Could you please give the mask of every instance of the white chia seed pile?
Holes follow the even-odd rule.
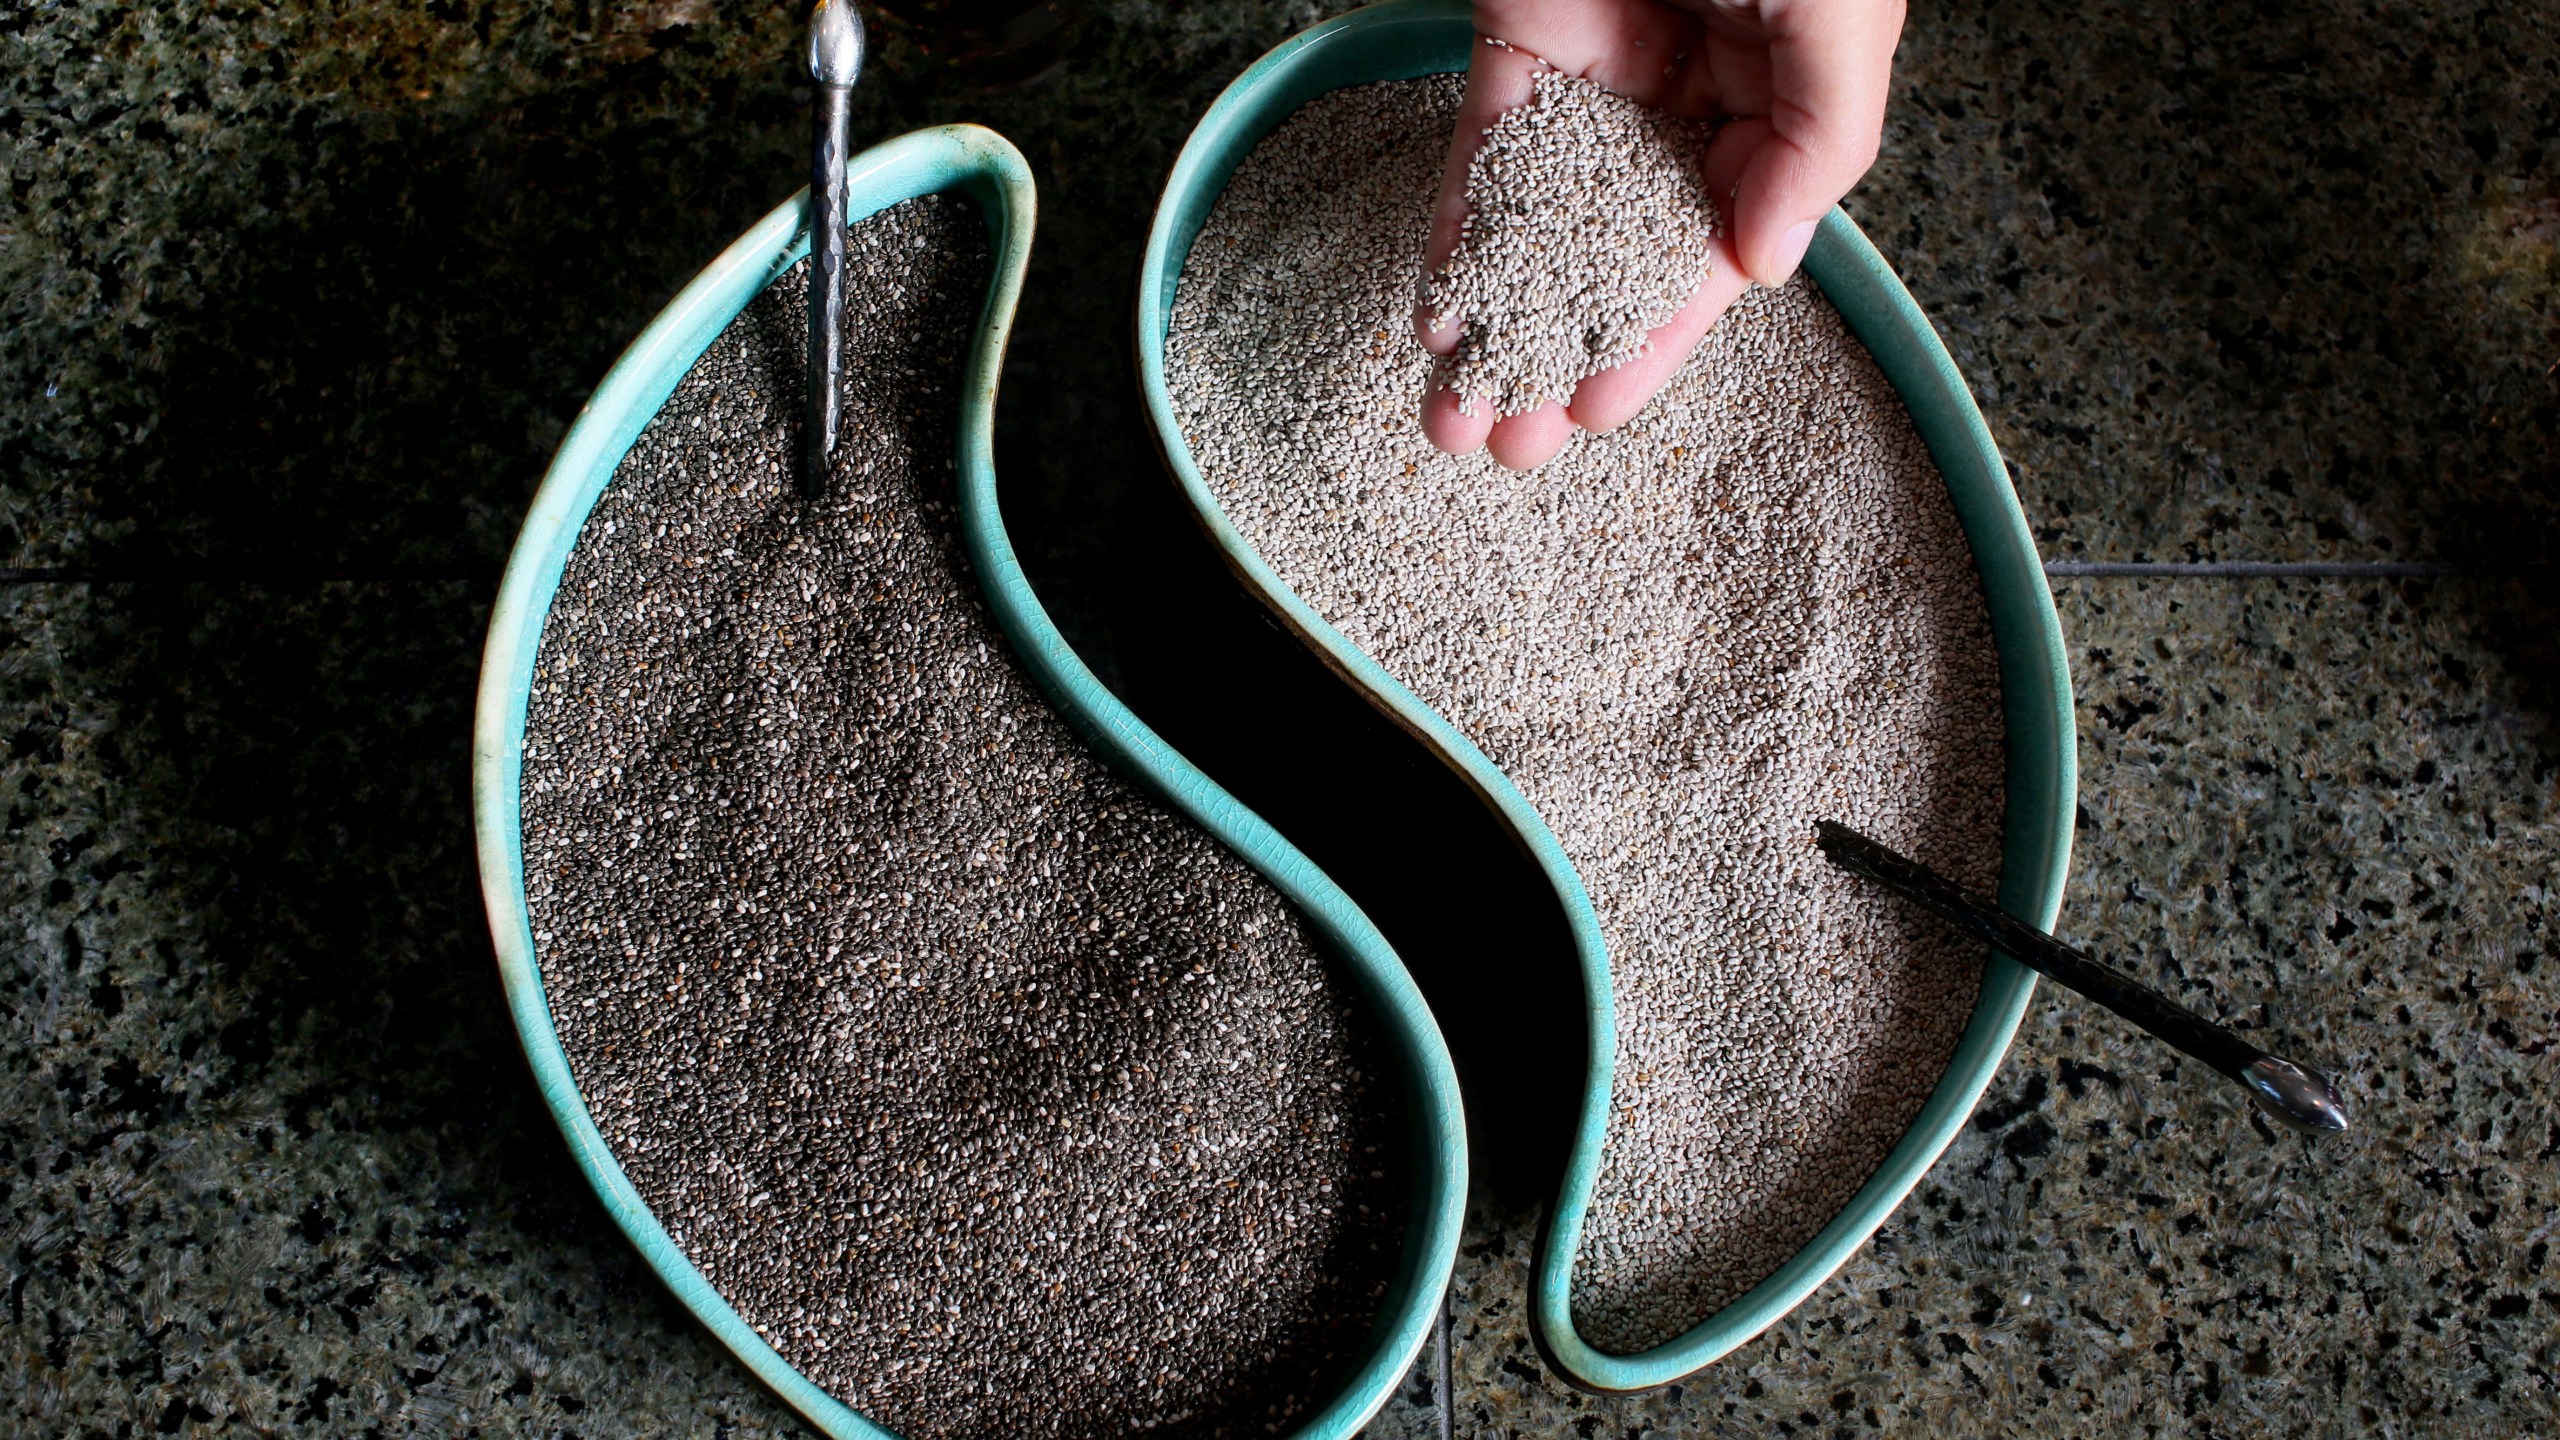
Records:
[[[1817,818],[1839,818],[1977,887],[1996,881],[2003,810],[2000,690],[1984,601],[1944,485],[1895,393],[1831,307],[1806,281],[1746,295],[1650,407],[1617,433],[1578,436],[1557,459],[1529,474],[1434,450],[1416,420],[1432,364],[1405,327],[1437,171],[1461,91],[1453,77],[1345,89],[1311,102],[1245,160],[1191,253],[1174,309],[1167,367],[1183,432],[1223,510],[1291,588],[1502,767],[1552,828],[1594,901],[1612,962],[1618,1032],[1615,1107],[1574,1281],[1577,1325],[1592,1342],[1625,1354],[1673,1339],[1771,1273],[1835,1215],[1900,1137],[1947,1064],[1975,1000],[1981,954],[1911,906],[1827,866],[1811,843]],[[1547,198],[1567,208],[1607,202],[1566,189]]]
[[[1430,280],[1425,302],[1435,329],[1462,322],[1462,340],[1443,382],[1467,413],[1486,395],[1500,417],[1570,400],[1577,382],[1642,354],[1648,333],[1673,318],[1706,277],[1719,214],[1704,180],[1707,127],[1642,106],[1591,81],[1541,70],[1531,100],[1500,116],[1470,163],[1462,237],[1444,269]]]
[[[1041,699],[978,598],[956,530],[952,465],[962,362],[990,271],[981,225],[958,203],[929,197],[863,222],[852,236],[844,435],[827,499],[804,504],[792,484],[805,338],[804,267],[785,274],[704,355],[637,442],[584,526],[545,627],[529,711],[522,794],[527,894],[544,983],[570,1067],[613,1154],[685,1255],[784,1358],[825,1389],[906,1437],[1265,1435],[1327,1400],[1364,1349],[1398,1255],[1404,1217],[1401,1137],[1379,1051],[1297,916],[1255,872],[1094,758]]]

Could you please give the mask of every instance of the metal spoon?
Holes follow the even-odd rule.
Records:
[[[1817,844],[1842,869],[1874,879],[2021,962],[2102,1005],[2241,1084],[2262,1108],[2295,1129],[2323,1133],[2344,1132],[2350,1123],[2342,1102],[2328,1077],[2256,1048],[2236,1033],[2189,1010],[2132,977],[2058,941],[2001,910],[1994,901],[1845,826],[1825,820],[1817,823]]]
[[[866,50],[865,28],[853,0],[818,0],[809,19],[809,64],[817,86],[814,106],[814,136],[810,201],[811,260],[808,281],[809,342],[808,395],[801,458],[801,489],[812,498],[824,492],[839,426],[843,364],[844,261],[846,242],[847,171],[852,88],[859,76]]]

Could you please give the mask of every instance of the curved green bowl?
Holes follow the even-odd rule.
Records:
[[[1303,1440],[1341,1440],[1357,1433],[1402,1379],[1432,1328],[1454,1259],[1466,1188],[1464,1130],[1454,1069],[1426,1005],[1389,946],[1351,900],[1283,838],[1170,748],[1112,696],[1066,644],[1024,578],[998,511],[990,431],[1001,359],[1025,272],[1035,212],[1032,178],[1018,150],[991,130],[947,125],[896,138],[848,160],[849,217],[857,220],[911,197],[948,190],[975,200],[989,227],[997,263],[966,368],[957,461],[961,524],[968,553],[988,605],[1044,693],[1106,759],[1147,785],[1255,867],[1300,909],[1373,1005],[1398,1055],[1413,1149],[1412,1207],[1397,1279],[1363,1360],[1330,1402],[1294,1433]],[[519,802],[523,736],[531,674],[546,615],[581,525],[630,446],[698,358],[754,296],[808,252],[805,190],[757,223],[683,290],[618,360],[567,435],[537,494],[506,571],[485,649],[475,720],[473,784],[479,870],[495,947],[513,1018],[539,1086],[583,1171],[612,1217],[674,1294],[758,1376],[825,1434],[841,1440],[894,1440],[894,1436],[800,1374],[753,1330],[685,1257],[640,1197],[601,1137],[566,1063],[545,997],[524,898]]]
[[[1608,1355],[1583,1340],[1571,1320],[1570,1277],[1605,1137],[1615,1049],[1609,964],[1597,918],[1580,880],[1552,833],[1512,783],[1475,746],[1292,593],[1219,510],[1185,444],[1165,385],[1164,346],[1177,283],[1189,250],[1236,167],[1258,142],[1310,98],[1339,87],[1465,70],[1474,36],[1464,0],[1388,0],[1312,28],[1277,47],[1232,83],[1201,120],[1177,160],[1155,218],[1140,276],[1138,327],[1141,379],[1161,447],[1200,520],[1245,583],[1295,632],[1393,718],[1424,739],[1504,817],[1538,861],[1567,912],[1584,980],[1590,1060],[1573,1152],[1537,1258],[1533,1319],[1541,1350],[1577,1386],[1621,1393],[1668,1384],[1718,1359],[1780,1318],[1832,1273],[1875,1231],[1959,1131],[1990,1080],[2033,990],[2033,974],[2004,956],[1990,958],[1976,1009],[1949,1067],[1905,1135],[1851,1201],[1816,1237],[1764,1282],[1674,1341],[1636,1355]],[[1936,333],[1881,257],[1844,213],[1832,211],[1803,263],[1899,391],[1945,478],[1983,582],[1998,651],[2008,739],[2002,904],[2049,929],[2058,912],[2074,826],[2076,781],[2072,695],[2060,626],[2030,533],[1987,426]]]

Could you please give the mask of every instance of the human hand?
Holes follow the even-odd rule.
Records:
[[[1426,273],[1437,273],[1455,250],[1467,208],[1464,193],[1470,162],[1496,117],[1530,99],[1541,62],[1680,117],[1724,122],[1707,149],[1708,192],[1733,198],[1705,280],[1676,317],[1651,333],[1645,353],[1580,382],[1569,406],[1548,405],[1497,421],[1490,403],[1461,414],[1457,395],[1434,384],[1423,399],[1423,431],[1444,452],[1463,454],[1482,446],[1508,468],[1528,469],[1552,457],[1578,428],[1607,431],[1635,416],[1748,284],[1778,285],[1795,272],[1818,222],[1867,170],[1877,154],[1893,55],[1905,13],[1904,0],[1475,0],[1475,30],[1508,46],[1475,45],[1426,251]],[[1443,357],[1458,348],[1464,317],[1434,333],[1418,305],[1415,332],[1428,349]]]

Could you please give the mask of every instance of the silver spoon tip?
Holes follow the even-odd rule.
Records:
[[[2339,1133],[2350,1128],[2346,1110],[2333,1084],[2325,1076],[2274,1056],[2264,1056],[2244,1067],[2241,1078],[2260,1105],[2288,1125],[2308,1132]]]
[[[817,0],[810,19],[810,67],[813,78],[822,85],[847,89],[856,83],[865,57],[866,33],[854,0]]]

